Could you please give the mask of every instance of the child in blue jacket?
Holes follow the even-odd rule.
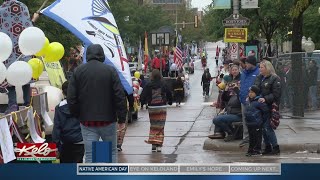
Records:
[[[252,156],[263,155],[261,154],[262,134],[262,127],[265,122],[270,115],[270,111],[266,103],[262,103],[258,102],[260,89],[257,86],[253,85],[254,86],[250,87],[248,98],[246,102],[246,111],[245,113],[249,135],[249,147],[246,156]]]
[[[82,163],[84,154],[84,146],[82,134],[81,132],[80,121],[70,113],[68,104],[66,99],[63,99],[55,108],[54,125],[52,135],[53,140],[57,145],[59,151],[60,159],[60,163]],[[64,96],[67,97],[68,81],[67,81],[62,84],[62,91]]]

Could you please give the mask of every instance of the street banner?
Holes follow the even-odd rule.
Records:
[[[247,28],[225,28],[224,41],[225,42],[247,42]]]
[[[33,26],[32,25],[32,23],[30,19],[30,16],[28,8],[26,5],[19,1],[13,0],[7,0],[1,5],[0,6],[0,32],[3,32],[7,34],[11,39],[13,43],[13,51],[9,58],[5,61],[4,60],[4,64],[8,67],[14,62],[16,61],[16,60],[21,54],[18,43],[18,39],[21,33],[25,28]],[[24,57],[20,60],[28,61],[31,57]]]
[[[45,69],[48,75],[49,79],[51,85],[57,87],[57,88],[61,88],[63,83],[67,80],[66,79],[62,68],[60,62],[44,62]]]
[[[255,56],[258,60],[258,53],[259,55],[258,51],[258,47],[256,45],[252,45],[250,46],[245,46],[246,57],[247,56],[249,56],[249,53],[253,54],[253,52]]]
[[[121,36],[107,0],[57,0],[52,4],[43,10],[42,13],[67,28],[84,43],[86,49],[91,44],[100,44],[103,48],[106,56],[105,63],[114,66],[117,70],[121,81],[128,94],[132,94],[132,83],[130,71],[128,63],[127,56]],[[86,58],[84,56],[84,62],[86,62]]]
[[[241,0],[241,3],[242,9],[248,9],[259,8],[258,5],[258,0]]]
[[[148,45],[148,41],[147,32],[145,32],[145,37],[144,52],[144,66],[145,64],[144,69],[144,70],[145,75],[148,68],[149,56]]]
[[[142,45],[141,38],[139,42],[138,57],[138,65],[137,70],[140,71],[142,70],[142,62],[143,58]]]
[[[214,9],[230,9],[231,7],[231,0],[215,0],[214,3]]]

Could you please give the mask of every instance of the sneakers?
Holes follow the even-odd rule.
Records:
[[[152,144],[152,152],[157,152],[157,146],[154,144]]]
[[[117,149],[119,153],[120,152],[122,151],[121,145],[117,145]]]
[[[213,139],[223,139],[226,137],[221,133],[215,133],[211,135],[208,135],[208,138]]]
[[[234,140],[236,138],[232,135],[229,135],[223,139],[225,140],[223,141],[228,142]]]
[[[246,154],[247,157],[257,156],[261,156],[263,154],[259,151],[254,151],[256,150],[252,151],[248,151]]]
[[[280,153],[280,149],[279,145],[276,146],[272,148],[271,145],[267,145],[269,146],[266,146],[265,150],[261,153],[264,155],[279,155]]]
[[[249,144],[249,140],[250,139],[246,138],[239,144],[239,147],[243,147]]]
[[[160,145],[152,144],[152,152],[161,152],[162,148]]]
[[[270,145],[266,145],[265,149],[263,150],[262,154],[265,155],[271,154],[272,150],[272,146]]]

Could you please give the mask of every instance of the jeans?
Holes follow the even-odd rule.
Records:
[[[314,86],[310,86],[309,89],[309,96],[311,100],[311,104],[313,109],[317,109],[318,104],[317,101],[317,87],[316,85]]]
[[[8,93],[8,98],[9,102],[8,103],[8,107],[13,106],[11,105],[17,104],[16,89],[16,87],[14,86],[9,86],[11,87],[7,87]],[[31,93],[30,95],[31,91],[30,88],[30,84],[25,84],[27,85],[22,86],[23,95],[24,105],[26,106],[30,105]]]
[[[268,118],[268,119],[263,125],[263,137],[265,145],[272,145],[272,147],[274,147],[278,145],[277,140],[277,138],[273,128],[271,127],[270,122],[270,118]]]
[[[241,120],[241,116],[232,114],[224,114],[222,115],[216,116],[213,120],[213,124],[214,122],[215,126],[219,126],[223,132],[227,132],[228,134],[232,134],[231,124],[234,122],[240,122]]]
[[[243,127],[243,138],[244,140],[249,138],[249,134],[247,124],[246,126],[247,122],[246,124],[245,111],[246,111],[245,106],[244,104],[241,104],[242,117]]]
[[[83,126],[81,123],[81,130],[85,147],[85,163],[92,163],[92,142],[97,141],[101,138],[103,141],[107,141],[112,142],[112,163],[117,163],[117,123],[113,123],[107,126],[97,127],[89,127]]]

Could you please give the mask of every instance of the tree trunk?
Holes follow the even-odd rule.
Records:
[[[291,58],[292,60],[292,68],[293,90],[293,116],[299,116],[303,117],[304,115],[304,110],[305,100],[304,96],[306,92],[305,93],[304,88],[303,79],[306,77],[303,77],[302,58],[302,53],[293,53]],[[292,44],[292,52],[301,52],[302,50],[301,46],[301,42],[303,31],[302,33],[303,21],[303,13],[299,13],[301,14],[297,17],[293,19],[293,23]]]
[[[267,41],[267,51],[268,57],[271,57],[272,56],[271,45],[271,36],[268,36],[266,37]]]

